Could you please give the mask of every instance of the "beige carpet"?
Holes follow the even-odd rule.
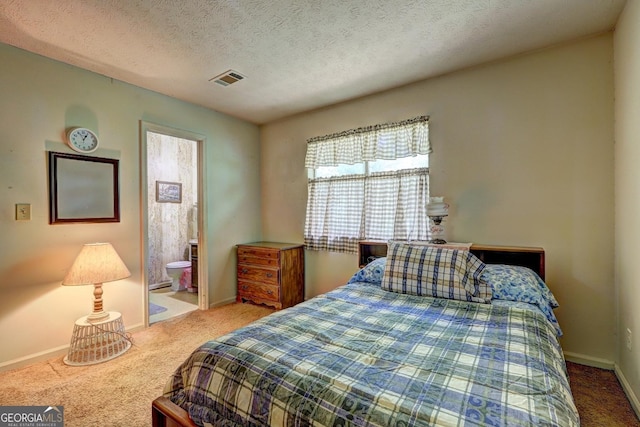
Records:
[[[236,303],[206,311],[195,311],[174,319],[154,324],[150,327],[132,335],[134,346],[128,352],[116,359],[99,364],[85,367],[70,367],[64,364],[61,357],[12,371],[0,372],[0,405],[15,405],[64,406],[65,427],[108,426],[125,426],[130,427],[151,425],[151,401],[161,394],[165,383],[178,365],[200,344],[212,338],[220,336],[273,312],[270,308]]]
[[[272,309],[246,304],[231,304],[207,311],[195,311],[178,318],[155,324],[149,328],[133,335],[134,347],[121,357],[101,364],[85,367],[70,367],[63,364],[61,357],[13,371],[0,372],[0,405],[42,405],[64,406],[66,427],[81,427],[94,426],[121,427],[151,426],[151,401],[160,395],[166,381],[180,363],[199,345],[207,340],[224,334],[271,313]],[[582,427],[640,426],[640,423],[613,372],[574,364],[568,363],[572,391],[580,414]]]
[[[616,376],[613,371],[580,365],[575,363],[567,362],[570,383],[576,406],[581,418],[581,427],[640,427],[640,421],[635,413]]]

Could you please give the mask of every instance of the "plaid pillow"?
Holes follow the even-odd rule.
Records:
[[[390,242],[388,246],[387,261],[381,287],[385,290],[399,293],[486,303],[490,302],[492,295],[491,287],[480,278],[486,265],[469,251],[465,251],[429,246],[416,246],[411,244]]]

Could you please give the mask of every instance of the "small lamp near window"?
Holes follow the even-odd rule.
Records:
[[[92,243],[85,244],[62,282],[63,285],[94,285],[94,291],[93,312],[77,320],[75,324],[71,344],[68,355],[64,359],[65,363],[71,365],[87,365],[101,362],[112,359],[126,352],[132,344],[125,334],[121,314],[116,312],[105,312],[103,308],[102,291],[103,283],[124,279],[132,275],[126,266],[110,243]]]
[[[444,233],[445,229],[442,223],[444,217],[448,216],[448,211],[449,205],[445,203],[443,197],[430,197],[427,206],[427,215],[430,221],[430,228],[429,226],[430,236],[429,243],[439,244],[443,244],[447,243],[444,237]]]

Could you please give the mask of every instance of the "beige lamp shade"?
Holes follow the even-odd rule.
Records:
[[[62,282],[63,285],[92,285],[98,283],[102,283],[119,280],[130,277],[130,272],[113,247],[110,243],[92,243],[85,244]]]
[[[114,281],[126,278],[130,276],[130,272],[113,247],[110,243],[92,243],[90,244],[85,244],[62,282],[63,285],[94,285],[94,293],[93,312],[86,318],[90,322],[98,322],[103,320],[110,315],[103,310],[102,289],[102,284],[106,282]]]

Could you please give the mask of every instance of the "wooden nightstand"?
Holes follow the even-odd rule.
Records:
[[[304,301],[304,248],[302,244],[267,242],[257,242],[237,245],[237,302],[251,301],[255,303],[269,305],[279,309],[290,307]]]

